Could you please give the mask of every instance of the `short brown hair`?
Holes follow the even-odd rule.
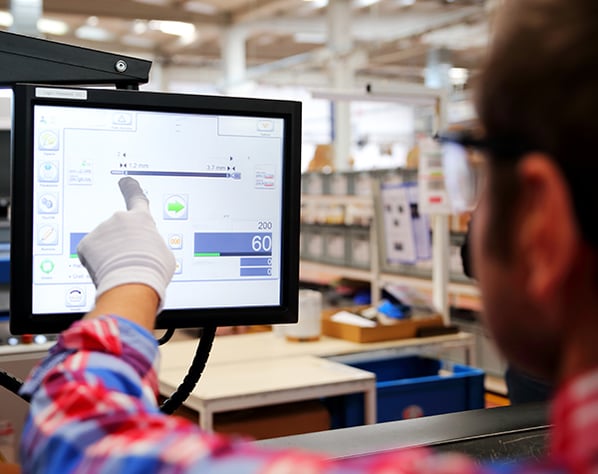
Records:
[[[477,107],[480,120],[488,136],[499,139],[514,140],[550,155],[560,167],[569,184],[579,225],[586,240],[598,249],[598,108],[598,48],[595,43],[598,39],[598,0],[507,0],[498,20],[496,35],[480,79],[477,96]],[[500,203],[500,198],[506,194],[497,181],[491,190],[497,214],[505,215],[509,210],[503,208],[509,203]],[[507,164],[500,164],[500,157],[492,157],[491,168],[504,168]],[[490,224],[496,231],[503,223]],[[514,201],[511,188],[510,201]]]

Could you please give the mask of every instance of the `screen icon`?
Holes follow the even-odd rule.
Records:
[[[40,265],[40,269],[44,274],[48,275],[54,271],[55,265],[53,261],[48,259],[42,261]]]
[[[267,132],[272,132],[274,129],[274,121],[272,120],[262,119],[257,121],[257,127],[258,131]]]
[[[58,243],[58,232],[56,226],[52,224],[42,224],[38,229],[38,245],[54,245]]]
[[[54,193],[46,193],[41,195],[38,201],[38,212],[41,214],[54,214],[58,213],[58,195]]]
[[[39,135],[39,139],[38,148],[41,150],[59,150],[59,140],[58,133],[53,130],[42,130]]]
[[[38,182],[58,182],[59,175],[59,171],[57,162],[51,161],[46,161],[41,163],[38,174]]]
[[[169,248],[175,250],[182,249],[183,243],[183,238],[182,234],[177,233],[175,234],[169,234],[168,239],[168,244]]]
[[[122,112],[118,112],[113,114],[113,119],[112,117],[113,124],[118,125],[131,125],[133,120],[132,116],[130,113]]]
[[[255,177],[255,189],[273,189],[275,186],[275,175],[272,167],[268,166],[263,166],[256,168]]]
[[[71,307],[79,307],[84,306],[86,301],[86,297],[85,290],[79,287],[74,287],[67,290],[65,297],[65,302],[66,306]]]
[[[187,206],[188,195],[174,194],[176,195],[167,195],[164,200],[163,214],[163,218],[169,220],[184,220],[188,218],[188,204]]]

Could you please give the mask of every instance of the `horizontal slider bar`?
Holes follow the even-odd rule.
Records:
[[[111,170],[112,175],[142,176],[159,176],[182,177],[194,177],[217,178],[226,178],[241,179],[241,172],[229,173],[190,172],[176,171],[154,171],[132,170]]]

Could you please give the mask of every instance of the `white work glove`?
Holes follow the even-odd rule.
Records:
[[[158,314],[163,306],[165,291],[175,270],[175,258],[158,232],[154,221],[149,211],[149,202],[137,181],[129,177],[125,177],[118,182],[124,197],[128,211],[119,211],[98,226],[80,241],[77,250],[80,261],[89,273],[96,288],[96,298],[108,290],[124,284],[135,283],[148,285],[156,291],[160,298]]]

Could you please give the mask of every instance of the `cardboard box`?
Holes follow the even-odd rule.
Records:
[[[427,327],[436,327],[443,326],[443,321],[441,315],[433,314],[429,316],[412,318],[402,320],[398,320],[396,324],[390,325],[379,325],[375,327],[365,328],[342,323],[335,322],[330,319],[332,315],[342,310],[353,312],[360,311],[366,307],[356,307],[354,308],[336,308],[323,311],[322,316],[322,334],[329,336],[361,343],[372,342],[377,342],[396,339],[403,339],[416,337],[417,329]]]
[[[214,414],[214,432],[237,436],[248,437],[255,440],[294,435],[328,430],[331,426],[330,414],[324,404],[319,400],[309,400],[305,401],[266,406]],[[185,418],[194,423],[198,423],[199,417],[197,412],[183,405],[175,411],[175,415]]]

